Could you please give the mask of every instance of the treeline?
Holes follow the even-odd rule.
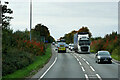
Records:
[[[119,54],[120,50],[120,34],[117,34],[117,32],[113,32],[110,34],[105,35],[105,37],[103,38],[101,37],[91,38],[91,52],[94,52],[95,53],[100,50],[105,50],[109,51],[112,55],[113,58],[119,60],[120,60],[119,58],[120,56],[120,52]]]
[[[92,35],[89,29],[88,28],[83,26],[82,28],[81,28],[77,31],[74,30],[69,33],[64,35],[64,37],[59,38],[61,39],[65,39],[66,43],[69,44],[70,43],[74,43],[74,34],[76,34],[78,32],[88,32],[89,33],[89,37],[93,36]]]
[[[11,14],[14,12],[9,8],[6,6],[10,3],[9,2],[5,2],[4,6],[3,4],[2,7],[2,75],[5,76],[14,72],[17,70],[18,70],[27,66],[30,64],[32,64],[36,57],[37,56],[43,56],[47,54],[45,54],[46,50],[46,43],[49,43],[50,43],[55,40],[54,39],[51,35],[50,37],[50,33],[47,27],[43,25],[39,24],[34,27],[36,28],[33,28],[31,32],[32,34],[32,40],[30,41],[29,35],[30,37],[30,32],[27,30],[23,31],[19,31],[19,30],[15,32],[14,33],[12,29],[10,29],[10,20],[14,18],[13,17],[7,16],[5,15],[7,14]],[[41,36],[44,38],[44,41],[42,41]],[[47,42],[45,43],[44,42],[45,42]]]
[[[50,37],[50,33],[47,27],[47,26],[40,24],[38,24],[35,26],[36,27],[31,30],[32,36],[33,39],[41,42],[50,43],[56,40],[51,36]]]

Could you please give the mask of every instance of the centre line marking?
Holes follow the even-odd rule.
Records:
[[[78,63],[79,61],[79,59],[77,58]]]
[[[96,76],[101,80],[102,80],[102,79],[97,73]]]
[[[81,58],[85,61],[87,61],[83,58]]]
[[[43,73],[41,77],[39,77],[39,79],[37,80],[39,80],[44,77],[46,73],[50,70],[55,63],[57,59],[57,56],[54,61],[50,67]]]
[[[84,72],[86,70],[82,67],[81,67]]]
[[[82,65],[80,61],[79,60],[79,64]]]
[[[93,67],[91,65],[90,68],[94,71],[95,71]]]
[[[82,57],[80,56],[79,56],[80,58]]]
[[[89,80],[87,74],[85,74],[85,76],[86,80]]]
[[[88,65],[90,64],[86,61],[86,62]]]

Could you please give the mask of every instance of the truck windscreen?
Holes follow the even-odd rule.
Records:
[[[79,45],[90,45],[90,41],[88,40],[79,40]]]

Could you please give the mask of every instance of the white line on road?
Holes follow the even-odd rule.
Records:
[[[85,76],[86,80],[90,80],[88,78],[88,75],[86,73]]]
[[[75,55],[73,56],[76,58],[77,58]]]
[[[90,64],[86,61],[86,62],[88,65]]]
[[[101,80],[102,80],[102,79],[97,73],[96,76]]]
[[[82,70],[85,71],[85,70],[81,65]]]
[[[80,61],[79,60],[79,64],[82,65]]]
[[[79,59],[77,58],[78,63],[79,61]]]
[[[54,61],[50,67],[46,70],[38,80],[39,80],[44,77],[46,73],[50,70],[55,63],[57,59],[57,56]]]
[[[80,58],[82,57],[80,56],[79,56]]]
[[[87,61],[83,58],[81,58],[85,61]]]
[[[91,65],[90,68],[93,70],[91,71],[95,71],[93,67]]]

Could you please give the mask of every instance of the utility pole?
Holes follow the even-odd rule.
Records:
[[[31,40],[31,34],[32,22],[32,0],[30,0],[30,42]]]

